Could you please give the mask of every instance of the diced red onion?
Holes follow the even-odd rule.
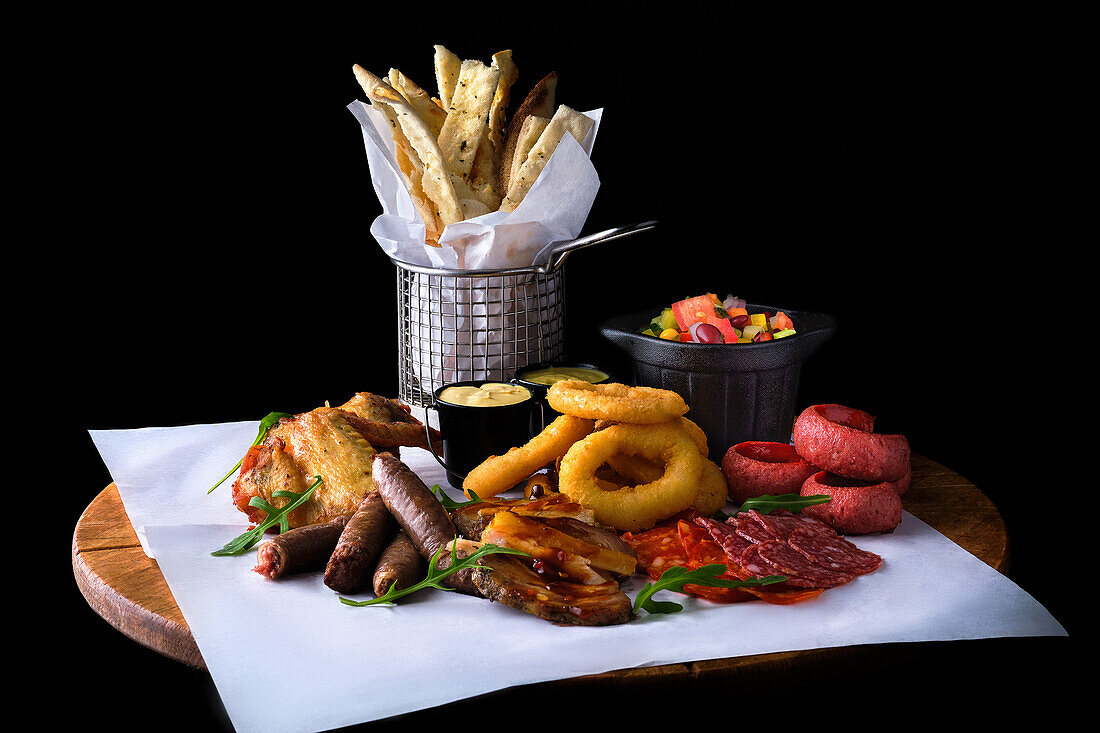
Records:
[[[736,297],[731,294],[727,296],[723,302],[723,306],[727,312],[736,308],[747,308],[747,302],[745,299]]]

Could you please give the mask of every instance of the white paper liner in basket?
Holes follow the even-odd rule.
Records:
[[[371,234],[394,262],[460,271],[505,269],[547,265],[553,246],[579,238],[601,183],[590,158],[602,115],[602,108],[584,113],[595,123],[582,143],[565,134],[535,184],[513,212],[495,212],[446,226],[436,247],[424,244],[425,230],[396,162],[394,144],[387,120],[368,104],[358,101],[348,107],[361,125],[373,186],[383,211],[371,225]],[[485,285],[468,288],[470,280],[413,272],[407,297],[409,311],[405,363],[419,381],[421,390],[427,394],[443,383],[483,378],[501,378],[537,358],[552,359],[563,355],[559,321],[562,308],[555,278],[542,275],[518,275],[474,281]],[[539,323],[530,324],[532,311]]]
[[[534,185],[513,212],[494,212],[446,226],[436,247],[424,244],[425,230],[394,157],[394,143],[384,116],[365,103],[357,101],[347,107],[361,124],[373,187],[384,212],[372,222],[371,233],[391,259],[415,265],[452,269],[476,270],[524,267],[545,263],[551,245],[576,239],[580,235],[601,183],[590,157],[602,116],[602,109],[584,112],[595,124],[580,145],[570,134],[564,136]]]

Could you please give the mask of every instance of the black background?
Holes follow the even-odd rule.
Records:
[[[438,720],[480,721],[499,708],[562,711],[562,725],[585,723],[574,707],[596,702],[596,718],[644,725],[658,696],[687,720],[746,721],[744,710],[857,721],[884,715],[1020,716],[1056,698],[1069,705],[1083,622],[1082,583],[1051,535],[1077,507],[1058,498],[1081,484],[1070,468],[1090,461],[1076,445],[1075,405],[1084,395],[1074,345],[1089,327],[1076,305],[1079,238],[1066,224],[1080,198],[1068,192],[1061,167],[1075,168],[1071,105],[1057,85],[1075,66],[1072,20],[953,9],[794,9],[757,14],[735,5],[629,3],[549,8],[377,6],[304,16],[268,9],[256,15],[176,13],[68,18],[68,43],[48,63],[54,112],[43,149],[58,153],[41,225],[66,246],[27,245],[51,273],[40,292],[44,322],[16,320],[38,339],[29,361],[36,388],[16,391],[50,409],[48,448],[65,469],[54,546],[61,577],[60,655],[77,671],[73,702],[127,729],[158,715],[165,725],[217,729],[229,726],[209,678],[142,648],[106,624],[83,602],[61,553],[82,510],[110,480],[86,430],[255,419],[273,410],[300,411],[362,391],[397,393],[394,270],[368,233],[380,208],[371,188],[361,134],[345,105],[363,96],[349,69],[356,62],[383,75],[392,65],[432,89],[432,44],[443,43],[465,59],[512,47],[520,73],[516,96],[552,69],[559,73],[558,101],[579,109],[606,109],[593,159],[603,183],[585,231],[656,218],[657,230],[574,255],[566,276],[570,350],[576,359],[617,360],[596,329],[602,318],[708,291],[837,315],[841,330],[804,368],[799,403],[838,402],[862,408],[909,437],[913,449],[968,477],[993,500],[1009,524],[1011,576],[1069,629],[1070,639],[1008,639],[867,649],[853,661],[794,668],[770,679],[707,682],[646,692],[535,690],[489,697],[379,723],[377,729]],[[286,662],[256,654],[273,671]]]

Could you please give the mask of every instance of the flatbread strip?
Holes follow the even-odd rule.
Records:
[[[416,166],[422,173],[421,181],[424,194],[435,206],[437,215],[444,226],[462,220],[464,215],[439,146],[426,123],[414,111],[404,98],[383,81],[356,64],[352,70],[371,102],[392,108],[401,131],[408,141],[410,150],[416,157],[420,165]]]
[[[554,114],[557,79],[557,72],[551,72],[537,83],[528,94],[511,118],[504,132],[505,143],[499,172],[500,179],[499,190],[504,193],[508,191],[516,146],[524,122],[528,116],[535,115],[549,119]],[[524,162],[522,157],[518,163]]]
[[[443,109],[445,110],[449,107],[457,83],[461,65],[461,59],[455,54],[442,45],[434,45],[435,52],[434,61],[438,89]]]
[[[516,140],[509,178],[518,177],[518,172],[530,152],[549,123],[551,119],[532,114],[525,119]]]
[[[463,60],[454,94],[446,108],[447,116],[437,140],[447,169],[461,176],[464,180],[468,178],[473,165],[475,154],[482,138],[486,133],[489,113],[501,73],[500,69],[488,66],[476,60]]]
[[[518,71],[509,49],[493,54],[492,67],[500,69],[500,75],[488,116],[486,134],[482,137],[477,149],[469,179],[472,188],[478,199],[491,210],[497,210],[502,200],[504,192],[500,185],[499,169],[502,162],[504,149],[503,126],[505,112],[510,100],[510,89],[518,77]]]
[[[395,145],[395,158],[399,168],[406,180],[412,200],[425,226],[425,243],[434,246],[439,246],[438,240],[442,233],[444,226],[440,218],[435,205],[423,190],[423,163],[402,130],[397,113],[391,105],[372,100],[368,92],[368,99],[373,107],[381,112],[388,122]],[[355,74],[365,89],[385,84],[382,80],[360,68]]]
[[[586,116],[564,105],[560,105],[536,143],[531,149],[515,177],[511,180],[509,190],[499,210],[512,212],[519,204],[536,181],[565,133],[571,134],[581,144],[594,125],[594,121]]]
[[[446,113],[431,97],[427,92],[412,81],[397,69],[390,69],[388,76],[390,86],[401,94],[409,104],[426,123],[434,136],[438,138],[439,133],[446,118]]]

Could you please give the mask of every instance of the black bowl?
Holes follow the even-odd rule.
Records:
[[[638,333],[662,307],[611,318],[601,325],[601,334],[624,351],[633,366],[635,384],[673,390],[683,396],[690,408],[687,416],[699,425],[708,436],[711,460],[720,460],[730,446],[748,440],[789,442],[794,420],[800,373],[803,362],[834,334],[837,328],[836,319],[830,315],[749,303],[749,312],[782,310],[793,320],[796,334],[768,342],[741,344],[706,344],[666,340]]]

